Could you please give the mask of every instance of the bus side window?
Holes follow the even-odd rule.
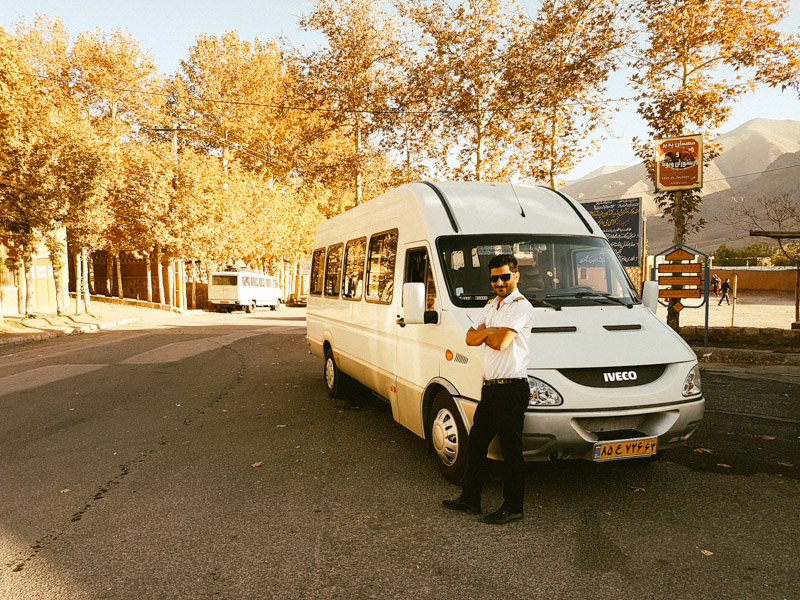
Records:
[[[250,286],[250,277],[248,276],[242,276],[242,285],[245,286]]]
[[[325,271],[325,275],[324,296],[338,297],[339,293],[339,286],[342,258],[342,244],[331,245],[328,250]]]
[[[397,230],[394,230],[373,235],[370,240],[369,248],[366,301],[388,304],[392,302],[398,235]]]
[[[360,300],[362,296],[366,250],[366,237],[348,241],[345,249],[344,270],[344,276],[342,286],[342,297],[345,299],[356,300]]]
[[[312,295],[321,295],[323,290],[324,274],[323,266],[325,255],[325,248],[321,248],[314,251],[312,257],[312,263],[310,283],[310,289],[309,293]]]
[[[425,283],[426,287],[426,310],[430,311],[435,310],[436,291],[430,262],[426,248],[416,248],[407,251],[406,255],[405,274],[405,283],[413,283],[418,282]]]

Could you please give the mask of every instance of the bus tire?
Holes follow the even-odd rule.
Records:
[[[256,308],[256,301],[252,300],[249,304],[245,306],[245,312],[248,313],[253,313]]]
[[[325,351],[325,356],[323,373],[323,377],[328,394],[332,399],[341,398],[345,388],[347,376],[340,370],[337,364],[331,348],[329,346]]]
[[[435,397],[432,405],[428,430],[435,457],[440,471],[449,482],[456,484],[461,484],[465,478],[468,455],[468,436],[459,411],[451,395],[443,389]]]
[[[278,299],[275,304],[271,306],[271,310],[274,311],[279,310],[281,307],[281,303],[280,299]]]

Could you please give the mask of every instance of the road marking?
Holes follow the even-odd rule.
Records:
[[[121,361],[120,364],[151,364],[175,362],[229,345],[241,339],[262,334],[264,332],[240,332],[225,335],[169,344],[130,357]]]
[[[85,374],[106,367],[106,364],[63,364],[36,368],[6,377],[0,378],[0,396],[37,387],[72,377]]]

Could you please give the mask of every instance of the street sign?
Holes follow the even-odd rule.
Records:
[[[700,273],[702,268],[700,263],[671,264],[663,263],[658,265],[658,271],[662,273]]]
[[[691,285],[700,286],[702,281],[699,275],[694,276],[665,276],[659,277],[658,281],[659,285]]]
[[[655,148],[655,186],[658,191],[685,190],[702,188],[703,172],[703,135],[692,135],[672,138],[654,140]]]
[[[659,298],[702,298],[702,289],[695,289],[665,289],[659,291]]]
[[[688,252],[682,249],[678,249],[672,252],[671,252],[665,256],[665,260],[670,261],[688,260],[692,261],[696,258],[694,254]]]
[[[654,256],[655,264],[651,271],[651,279],[657,280],[659,285],[658,304],[676,313],[680,313],[685,308],[705,308],[704,346],[708,346],[708,328],[709,306],[708,296],[709,286],[709,256],[683,244],[677,244]],[[695,299],[701,301],[695,305],[688,306],[682,303],[680,299]],[[667,262],[658,264],[659,257],[663,257]]]

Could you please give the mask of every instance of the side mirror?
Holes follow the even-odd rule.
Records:
[[[406,324],[423,324],[425,321],[425,310],[426,306],[425,289],[425,284],[417,282],[415,283],[405,283],[403,286],[403,322]]]
[[[644,305],[654,313],[656,314],[658,302],[659,286],[656,281],[645,281],[643,285],[642,301]]]

